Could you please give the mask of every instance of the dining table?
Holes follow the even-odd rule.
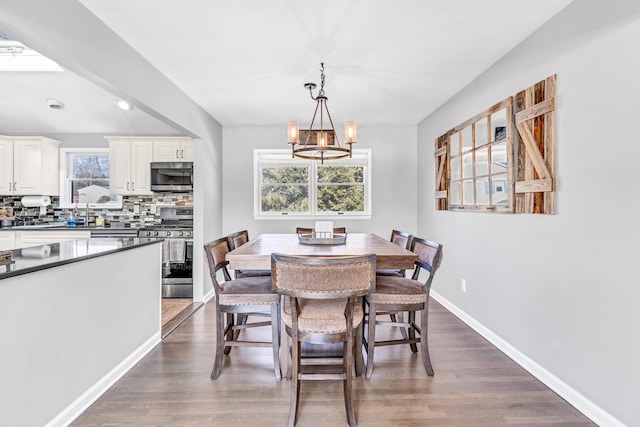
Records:
[[[417,258],[416,254],[385,239],[373,233],[351,233],[346,235],[345,243],[339,244],[302,244],[298,234],[290,233],[288,234],[262,234],[230,252],[226,256],[230,268],[236,270],[266,270],[271,269],[271,253],[277,253],[300,256],[351,256],[368,254],[372,253],[376,255],[376,269],[413,269]]]

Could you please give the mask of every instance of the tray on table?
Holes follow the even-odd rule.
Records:
[[[315,237],[314,234],[308,233],[298,233],[298,239],[300,244],[311,245],[341,245],[346,244],[347,233],[332,234],[334,236],[330,238],[320,237]]]

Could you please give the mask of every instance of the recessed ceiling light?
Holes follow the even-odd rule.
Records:
[[[46,100],[48,101],[47,102],[48,106],[53,109],[63,109],[65,108],[63,103],[56,99],[50,98]]]
[[[119,100],[117,103],[118,107],[122,109],[127,111],[132,109],[133,107],[132,105],[127,102],[123,100]]]

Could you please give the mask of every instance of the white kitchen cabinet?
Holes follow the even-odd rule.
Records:
[[[156,139],[153,140],[153,161],[158,162],[190,162],[194,160],[194,156],[193,141],[189,138]]]
[[[15,243],[15,233],[12,231],[0,231],[0,250],[7,250],[14,249],[16,248]]]
[[[44,245],[66,241],[88,239],[91,237],[91,232],[87,229],[76,229],[74,230],[25,230],[15,231],[15,248],[21,248]]]
[[[145,139],[125,138],[108,138],[109,142],[110,184],[110,189],[113,194],[131,195],[134,194],[152,194],[150,187],[150,166],[153,156],[153,144],[152,140]]]
[[[0,136],[0,195],[44,195],[55,196],[59,195],[59,151],[60,141],[44,137],[14,137]]]

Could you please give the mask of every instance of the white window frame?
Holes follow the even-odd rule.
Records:
[[[108,155],[109,151],[108,147],[102,148],[92,148],[74,147],[72,148],[60,148],[60,191],[59,204],[60,208],[86,208],[86,204],[69,202],[68,200],[72,200],[70,179],[69,178],[69,168],[71,165],[70,159],[72,155],[85,154],[104,154]],[[116,200],[108,203],[89,203],[89,209],[122,209],[123,203],[123,199],[121,195],[117,195]]]
[[[371,201],[372,197],[371,178],[371,149],[354,149],[352,158],[325,161],[324,166],[364,166],[364,212],[317,212],[317,168],[320,164],[319,161],[292,158],[290,149],[274,149],[268,150],[254,149],[254,219],[266,220],[307,219],[338,219],[342,218],[357,219],[371,219]],[[261,212],[261,195],[260,186],[261,182],[260,167],[271,166],[300,166],[309,167],[309,181],[308,186],[309,212]]]

